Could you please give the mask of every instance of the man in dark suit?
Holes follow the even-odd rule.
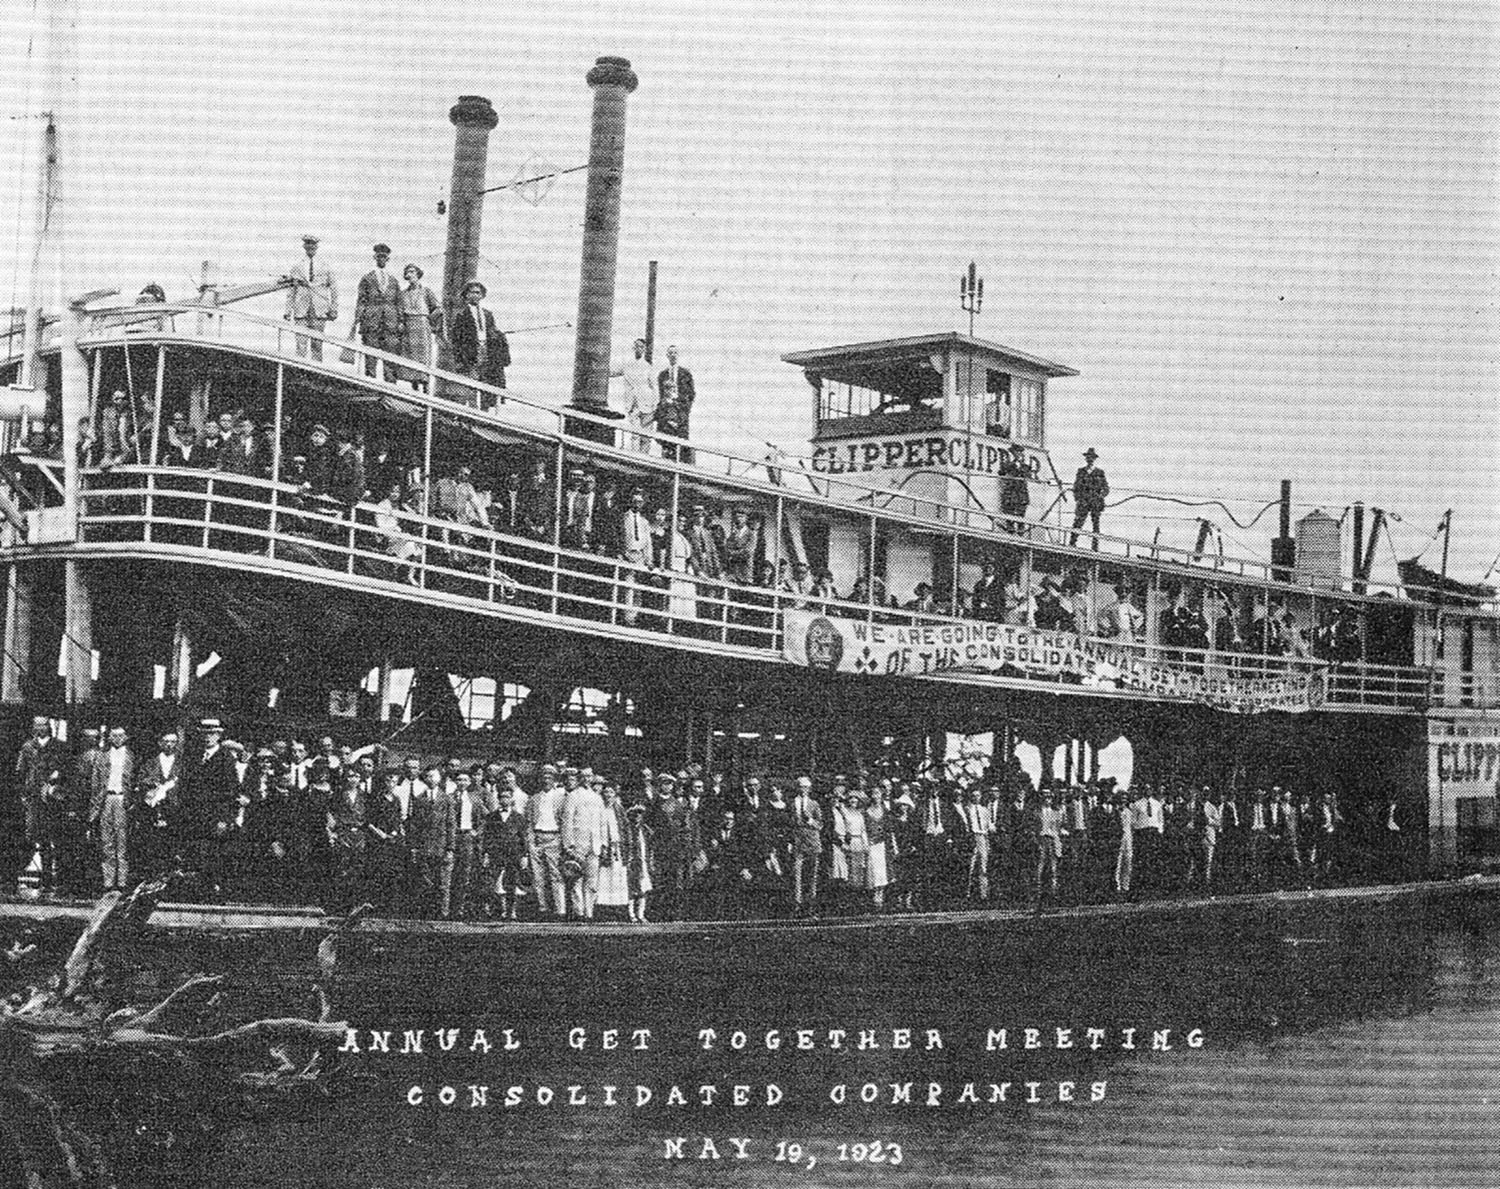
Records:
[[[32,734],[23,744],[17,756],[15,773],[24,812],[26,842],[21,870],[29,866],[31,855],[39,851],[41,855],[41,891],[49,895],[55,887],[58,837],[61,825],[62,809],[60,782],[54,774],[60,773],[65,763],[61,745],[54,736],[48,719],[39,715],[32,720]]]
[[[658,402],[655,416],[656,428],[659,433],[686,441],[689,437],[691,408],[695,400],[695,386],[692,372],[678,364],[678,347],[670,345],[667,352],[668,365],[658,374]],[[677,458],[686,463],[692,463],[694,459],[693,451],[685,445],[680,447],[670,442],[663,442],[663,457]]]
[[[366,837],[367,806],[361,790],[360,772],[355,767],[343,769],[340,792],[330,802],[328,817],[328,840],[333,861],[334,889],[334,903],[340,907],[352,906],[361,888]]]
[[[90,812],[94,768],[104,753],[102,749],[105,733],[102,728],[86,728],[83,732],[83,747],[76,757],[68,780],[64,808],[64,839],[60,864],[60,881],[64,891],[71,895],[94,896],[94,881],[91,870],[97,857],[90,842],[93,829]]]
[[[1097,536],[1100,530],[1100,517],[1105,508],[1105,502],[1110,490],[1104,471],[1094,464],[1099,454],[1091,447],[1084,452],[1085,465],[1077,470],[1073,487],[1075,513],[1070,545],[1076,545],[1080,529],[1087,520],[1091,522],[1092,530],[1096,535],[1092,543],[1095,551],[1099,548]]]
[[[239,813],[239,783],[237,775],[235,749],[225,744],[223,724],[216,718],[206,718],[199,723],[203,734],[203,750],[186,773],[183,824],[179,837],[187,843],[201,873],[204,895],[214,897],[221,893],[231,838]]]
[[[379,242],[372,248],[376,267],[362,277],[358,286],[354,318],[361,340],[365,346],[392,353],[401,353],[402,314],[400,306],[401,280],[386,267],[391,253],[388,245]],[[367,356],[365,363],[366,374],[373,377],[376,373],[376,358]],[[392,379],[392,367],[387,365],[384,378]]]
[[[464,288],[465,305],[454,318],[449,328],[449,339],[456,370],[469,377],[502,389],[506,387],[505,369],[510,365],[511,359],[507,338],[497,327],[493,313],[483,307],[482,302],[487,295],[487,289],[480,281],[472,280]],[[481,394],[480,407],[487,410],[495,407],[496,399],[488,394]]]
[[[179,750],[179,735],[174,731],[168,731],[160,737],[158,753],[137,771],[136,785],[128,819],[128,833],[130,864],[141,877],[150,877],[166,870],[176,847],[173,828],[180,819],[181,787],[183,780],[183,762]]]
[[[407,840],[419,881],[422,914],[434,918],[448,918],[449,912],[456,843],[457,816],[455,799],[448,792],[440,770],[433,766],[426,771],[422,785],[408,807]]]

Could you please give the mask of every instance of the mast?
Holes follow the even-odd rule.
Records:
[[[61,316],[60,362],[61,384],[60,409],[64,487],[62,522],[57,531],[63,539],[77,539],[79,503],[78,423],[88,413],[89,367],[79,344],[85,328],[85,297],[73,297],[84,289],[84,242],[87,232],[79,216],[82,190],[75,182],[82,174],[75,169],[73,189],[67,189],[67,148],[78,146],[78,0],[53,0],[49,24],[48,82],[52,103],[54,157],[47,234],[56,251],[53,303]],[[65,563],[63,645],[65,697],[70,707],[91,697],[93,660],[90,594],[82,564],[72,558]]]

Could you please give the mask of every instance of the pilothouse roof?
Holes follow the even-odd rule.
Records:
[[[942,333],[877,341],[789,353],[782,356],[783,360],[836,381],[868,386],[875,377],[926,364],[936,352],[957,347],[966,348],[973,354],[1051,378],[1077,376],[1075,369],[1011,347],[952,331]]]

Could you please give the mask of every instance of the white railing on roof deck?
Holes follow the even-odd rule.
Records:
[[[459,524],[404,509],[396,513],[364,502],[353,509],[283,483],[211,472],[133,467],[85,474],[82,530],[83,546],[138,546],[201,557],[228,566],[271,563],[291,576],[345,576],[350,583],[409,595],[412,587],[495,613],[548,617],[563,626],[610,633],[770,661],[781,660],[781,611],[809,607],[827,614],[887,624],[954,624],[967,620],[841,599],[821,599],[679,571],[657,569],[479,525]],[[1237,677],[1277,677],[1320,669],[1326,676],[1329,702],[1343,708],[1414,710],[1439,700],[1447,704],[1500,706],[1500,689],[1493,680],[1436,686],[1429,670],[1410,666],[1335,664],[1303,658],[1110,642],[1110,646],[1141,657]],[[1041,686],[1058,684],[1044,679],[966,675],[956,680],[1014,686],[1018,679]],[[1067,686],[1071,691],[1111,690],[1109,683],[1097,687]]]
[[[620,420],[591,414],[490,385],[297,324],[227,308],[171,303],[91,309],[82,346],[86,348],[161,340],[216,344],[282,361],[347,382],[363,385],[399,400],[513,434],[565,441],[572,450],[610,452],[620,461],[676,469],[691,481],[737,486],[764,495],[777,495],[898,521],[927,532],[950,533],[996,545],[1015,545],[1019,538],[1079,562],[1127,561],[1173,575],[1185,566],[1195,578],[1249,581],[1277,592],[1358,602],[1361,597],[1335,586],[1278,580],[1279,568],[1258,559],[1201,553],[1190,549],[1004,516],[851,479],[829,477],[767,458],[756,459],[647,431],[624,430]],[[1427,601],[1437,593],[1420,588],[1366,581],[1364,599],[1380,594]],[[577,434],[581,426],[593,426],[616,443],[611,446]],[[415,391],[403,379],[385,380],[415,374],[424,388]],[[1500,613],[1500,606],[1482,605],[1467,610]],[[690,453],[690,464],[675,460]]]

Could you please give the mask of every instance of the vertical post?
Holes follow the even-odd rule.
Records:
[[[1034,614],[1032,608],[1032,601],[1030,596],[1033,572],[1033,550],[1028,547],[1022,550],[1021,561],[1018,579],[1021,593],[1023,620],[1024,624],[1029,627],[1034,626]]]
[[[38,382],[40,367],[40,328],[43,299],[41,289],[41,270],[48,243],[48,208],[57,162],[55,121],[52,113],[47,113],[43,121],[34,210],[33,242],[27,246],[31,251],[21,370],[18,385],[25,388],[46,387]]]
[[[65,562],[64,571],[66,605],[64,651],[67,659],[65,685],[66,700],[69,706],[90,701],[92,694],[93,651],[91,594],[80,562],[71,559]]]
[[[154,402],[152,436],[152,446],[149,458],[145,461],[151,466],[156,466],[160,455],[160,442],[162,419],[162,404],[164,396],[164,378],[166,350],[164,345],[158,345],[154,393]]]
[[[959,537],[956,531],[952,538],[951,565],[950,614],[956,618],[960,612],[960,564]]]
[[[671,613],[672,605],[672,584],[674,580],[670,575],[675,572],[675,543],[680,505],[680,490],[681,482],[680,473],[674,470],[672,477],[671,501],[667,539],[668,592],[666,602],[666,629],[668,633],[672,632],[674,626]]]
[[[424,440],[422,482],[423,486],[421,509],[423,520],[421,527],[422,544],[421,551],[421,570],[420,579],[423,589],[427,584],[428,546],[431,530],[431,526],[425,522],[431,508],[433,436],[434,426],[433,407],[429,404],[426,409],[424,421]]]
[[[30,664],[32,614],[35,580],[31,569],[13,561],[8,567],[4,649],[0,667],[0,700],[7,704],[20,704],[26,699],[24,684]]]
[[[648,279],[645,327],[644,331],[645,349],[644,359],[649,363],[653,360],[657,288],[658,262],[652,259],[648,265]]]
[[[556,616],[559,612],[560,569],[562,562],[561,553],[563,475],[566,460],[564,441],[560,436],[556,447],[554,485],[554,507],[552,543],[551,588],[551,613]]]
[[[268,554],[275,558],[276,542],[279,526],[279,490],[284,446],[283,433],[285,364],[277,363],[273,416],[273,435],[272,444],[270,510],[270,536],[268,542]]]
[[[775,515],[774,520],[775,526],[773,548],[770,560],[773,571],[773,589],[779,589],[780,569],[782,558],[781,552],[784,518],[784,497],[778,493],[775,500]]]
[[[179,704],[186,699],[191,685],[192,677],[192,641],[186,623],[179,613],[174,628],[171,673],[171,684]]]
[[[1353,512],[1352,573],[1352,589],[1355,594],[1365,593],[1365,583],[1360,580],[1363,576],[1361,571],[1363,556],[1365,513],[1365,507],[1362,501],[1354,501],[1352,508]]]
[[[391,712],[392,658],[390,652],[386,651],[382,656],[379,667],[377,686],[377,695],[379,699],[379,710],[378,714],[380,722],[389,722],[391,718]]]
[[[867,585],[867,611],[868,621],[872,623],[875,603],[875,567],[876,555],[877,517],[872,513],[870,517],[870,539],[868,552]]]

